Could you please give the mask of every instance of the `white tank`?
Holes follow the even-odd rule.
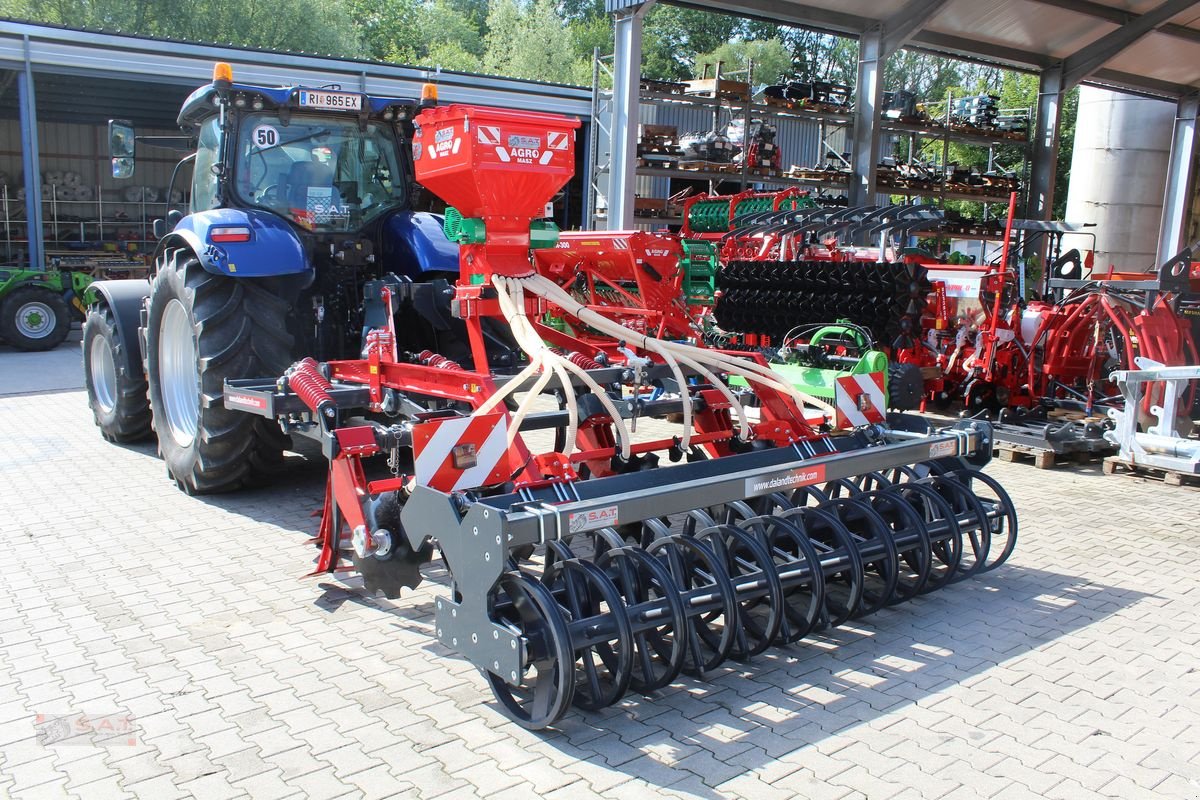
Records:
[[[1041,323],[1043,315],[1043,308],[1037,304],[1032,304],[1024,309],[1021,317],[1020,328],[1021,339],[1027,345],[1031,345],[1036,334],[1038,328]]]
[[[1106,270],[1111,263],[1119,271],[1146,271],[1154,268],[1176,104],[1087,86],[1081,87],[1065,219],[1071,222],[1095,223],[1096,243],[1095,273]],[[1082,237],[1067,237],[1063,247],[1089,248],[1089,241]]]

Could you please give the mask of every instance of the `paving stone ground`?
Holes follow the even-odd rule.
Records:
[[[367,598],[351,583],[304,578],[324,478],[320,462],[298,462],[275,487],[217,497],[189,498],[172,487],[152,446],[115,447],[100,440],[80,391],[0,396],[0,787],[0,798],[376,798],[389,797],[584,798],[969,798],[1200,797],[1200,491],[1077,467],[1048,471],[997,462],[987,468],[1010,490],[1021,514],[1021,542],[1008,566],[835,631],[718,671],[705,683],[685,678],[650,698],[629,698],[602,714],[569,714],[556,732],[527,733],[501,716],[477,671],[434,642],[432,601],[447,590],[439,572],[403,601]],[[0,374],[15,367],[0,353]]]

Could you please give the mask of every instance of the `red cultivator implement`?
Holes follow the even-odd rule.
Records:
[[[799,392],[758,361],[667,339],[669,313],[640,329],[627,314],[576,299],[574,277],[560,283],[535,269],[530,247],[552,245],[553,233],[531,226],[545,202],[570,176],[575,122],[556,116],[452,106],[422,112],[415,141],[420,182],[458,208],[462,274],[455,291],[455,312],[467,325],[475,365],[489,364],[481,320],[503,319],[526,355],[511,371],[471,371],[436,355],[396,353],[393,316],[369,335],[365,359],[297,364],[279,381],[238,381],[226,385],[225,405],[280,420],[289,431],[319,438],[332,464],[320,537],[319,572],[357,569],[369,590],[395,595],[421,580],[420,568],[438,549],[450,572],[451,592],[435,601],[437,638],[482,669],[505,715],[532,729],[552,724],[572,705],[591,710],[614,703],[629,690],[651,692],[686,672],[700,676],[731,657],[741,659],[1001,564],[1016,545],[1016,515],[996,481],[976,470],[991,455],[989,424],[970,420],[936,434],[872,425],[835,437],[814,426],[834,409]],[[682,419],[669,436],[634,437],[639,418]],[[377,289],[385,305],[403,294],[402,283],[383,279]],[[374,480],[366,458],[386,455],[393,471]],[[545,324],[548,315],[566,319],[566,329]],[[538,445],[540,431],[554,436],[554,446]],[[583,280],[605,283],[599,269]]]

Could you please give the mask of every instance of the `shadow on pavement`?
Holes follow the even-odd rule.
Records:
[[[554,730],[542,732],[538,738],[566,754],[664,787],[688,780],[688,791],[701,797],[724,797],[714,786],[755,768],[768,766],[777,758],[902,709],[1062,637],[1092,625],[1150,595],[1138,591],[1100,584],[1079,576],[1011,564],[786,647],[774,647],[747,663],[728,662],[702,680],[684,677],[650,697],[629,694],[615,706],[596,713],[569,712]],[[283,476],[267,488],[194,498],[209,505],[310,537],[316,532],[327,471],[325,458],[305,444],[298,445]],[[429,659],[456,659],[433,636],[433,595],[449,591],[449,576],[439,558],[423,569],[428,586],[394,601],[365,595],[358,577],[327,576],[314,587],[312,605],[331,614],[348,603],[373,608],[392,616],[395,627],[427,635]],[[500,707],[484,693],[484,724],[496,726]],[[1099,468],[1072,467],[1082,477],[1099,477]],[[301,539],[294,539],[286,547],[304,547]]]
[[[730,765],[713,760],[712,786],[770,762],[776,757],[896,711],[1042,645],[1093,624],[1150,595],[1099,584],[1080,577],[1011,565],[918,599],[784,647],[773,647],[747,664],[728,663],[702,681],[685,677],[650,698],[632,694],[606,711],[584,715],[572,710],[544,740],[572,756],[606,763],[612,768],[663,786],[697,776],[697,768],[685,769],[644,758],[650,753],[734,752],[738,771],[723,775]],[[725,796],[714,790],[700,796]]]

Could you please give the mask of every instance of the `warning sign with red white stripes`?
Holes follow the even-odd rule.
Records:
[[[549,131],[547,134],[547,147],[551,150],[566,150],[569,146],[569,132],[563,131]]]
[[[433,419],[414,426],[412,435],[414,454],[414,476],[418,483],[445,492],[464,490],[503,482],[511,476],[507,442],[507,415],[502,412],[474,416]]]
[[[835,378],[835,405],[837,413],[834,426],[841,429],[885,422],[887,403],[885,389],[885,377],[882,371],[862,374],[854,374]]]
[[[501,142],[501,135],[499,127],[493,126],[480,125],[477,129],[477,138],[480,143],[491,145],[499,145]]]

